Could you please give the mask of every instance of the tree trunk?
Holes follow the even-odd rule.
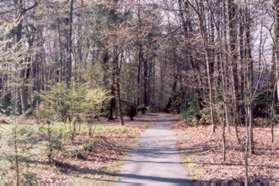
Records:
[[[143,47],[140,35],[142,28],[141,8],[141,2],[142,1],[138,0],[137,15],[138,22],[137,25],[137,34],[138,54],[137,59],[138,57],[137,75],[137,105],[140,105],[142,102],[142,66],[144,59]]]
[[[239,37],[240,63],[240,99],[239,110],[240,108],[239,117],[240,117],[239,119],[243,124],[245,121],[245,103],[244,105],[245,99],[244,100],[245,94],[245,48],[244,43],[245,33],[245,12],[242,7],[240,10],[240,14],[239,31]]]
[[[111,95],[112,97],[110,103],[109,114],[108,119],[110,120],[114,120],[114,113],[116,106],[116,97],[115,84],[116,80],[115,79],[115,74],[113,71],[112,80],[111,88],[110,92],[111,90]]]
[[[70,0],[70,4],[69,19],[69,31],[67,40],[67,47],[68,51],[67,56],[68,59],[66,67],[67,71],[66,78],[67,86],[69,87],[71,85],[72,71],[72,65],[73,47],[73,41],[72,37],[73,33],[73,18],[74,4],[74,0]]]
[[[144,104],[146,107],[149,106],[149,94],[148,85],[149,81],[148,70],[148,64],[147,59],[144,59],[144,70],[143,68],[144,74],[144,80],[143,84],[144,90]]]
[[[212,75],[214,72],[213,66],[214,66],[213,61],[210,61],[211,55],[211,51],[209,45],[209,38],[207,32],[206,22],[206,16],[204,12],[204,5],[202,1],[200,3],[200,8],[201,10],[199,18],[200,30],[203,41],[203,48],[206,65],[207,81],[208,87],[209,99],[210,115],[212,128],[212,132],[215,133],[216,129],[216,125],[214,119],[214,115],[213,98],[212,79]]]
[[[15,0],[16,10],[16,15],[17,19],[20,19],[18,24],[16,28],[15,42],[18,43],[20,42],[22,38],[23,24],[23,19],[21,18],[23,9],[23,4],[22,0]],[[22,107],[26,100],[25,101],[22,94],[22,90],[23,86],[22,87],[21,83],[16,84],[18,85],[14,85],[17,87],[16,90],[17,91],[15,100],[13,100],[15,104],[16,114],[20,114],[23,112]],[[18,78],[19,76],[20,80],[22,78],[21,74],[22,74],[24,70],[20,70]]]
[[[116,78],[116,83],[117,97],[118,109],[120,120],[121,125],[123,126],[124,124],[124,120],[122,108],[121,93],[121,81],[120,83],[121,77],[120,79],[121,71],[121,65],[123,58],[123,52],[121,55],[121,59],[119,61],[119,56],[120,54],[116,54],[116,50],[115,52],[114,57],[114,63],[113,61],[114,68],[113,68],[115,71],[117,77]]]
[[[273,63],[273,76],[274,80],[273,84],[274,88],[273,106],[272,110],[274,110],[273,114],[275,115],[275,106],[278,102],[279,98],[279,63],[278,65],[279,59],[279,0],[273,0],[274,13],[273,11],[274,16],[273,16],[275,20],[274,19],[274,23],[273,34],[275,39],[274,40],[273,48],[274,52],[273,57],[274,58]],[[273,139],[274,134],[273,129],[273,124],[272,127],[272,141],[274,141]]]
[[[249,125],[249,150],[250,154],[254,153],[253,126],[254,119],[253,118],[253,104],[254,84],[253,71],[254,73],[253,66],[252,52],[251,45],[251,30],[250,32],[251,22],[250,13],[247,7],[245,9],[245,19],[246,25],[245,23],[246,29],[246,33],[245,31],[246,38],[246,42],[245,51],[247,62],[247,82],[248,100],[248,105],[247,110]]]
[[[272,103],[270,108],[271,112],[270,114],[271,120],[271,135],[272,145],[274,142],[274,126],[276,110],[276,106],[278,102],[277,100],[276,91],[277,80],[276,75],[276,63],[275,46],[273,46],[272,51],[272,80],[270,85],[270,89],[272,92]]]

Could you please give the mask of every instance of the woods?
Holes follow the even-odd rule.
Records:
[[[55,128],[58,122],[71,125],[72,142],[81,135],[79,125],[83,123],[90,125],[88,133],[92,134],[92,123],[98,123],[99,119],[119,123],[124,127],[127,121],[126,116],[133,120],[141,112],[165,112],[180,115],[185,125],[198,127],[210,125],[212,130],[203,129],[212,136],[221,134],[222,152],[222,164],[230,161],[229,153],[233,134],[244,155],[242,159],[246,172],[246,183],[248,183],[250,158],[257,154],[256,149],[258,143],[255,136],[259,128],[268,129],[272,146],[268,150],[276,154],[277,150],[278,137],[279,63],[279,0],[273,0],[69,0],[0,0],[0,111],[2,116],[12,120],[16,118],[20,126],[20,118],[31,118],[43,124],[49,124]],[[15,151],[17,151],[17,133],[15,129]]]

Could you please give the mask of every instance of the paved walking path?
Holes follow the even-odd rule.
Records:
[[[140,139],[139,144],[136,148],[129,153],[128,157],[124,160],[124,164],[120,172],[117,185],[153,185],[151,186],[160,185],[191,185],[187,180],[187,174],[184,168],[181,163],[180,158],[179,152],[176,147],[177,140],[174,132],[169,129],[169,121],[163,118],[159,121],[155,128],[147,129]]]

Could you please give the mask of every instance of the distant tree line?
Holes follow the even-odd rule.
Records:
[[[122,124],[124,121],[123,116],[129,109],[132,113],[138,107],[153,111],[182,112],[186,119],[193,119],[211,124],[213,133],[218,125],[223,126],[224,156],[225,160],[226,142],[226,129],[233,127],[237,132],[239,126],[245,125],[247,129],[247,136],[250,153],[253,153],[253,130],[255,117],[264,117],[271,123],[272,131],[277,120],[278,89],[279,33],[279,1],[275,0],[164,0],[157,1],[133,0],[109,0],[105,1],[83,0],[1,0],[0,5],[0,55],[1,69],[0,73],[1,107],[2,112],[8,114],[15,112],[19,114],[25,114],[32,113],[41,102],[37,95],[50,90],[55,83],[64,83],[68,88],[77,87],[86,83],[92,88],[101,88],[109,92],[111,99],[102,110],[106,110],[108,119],[114,119],[119,116]]]

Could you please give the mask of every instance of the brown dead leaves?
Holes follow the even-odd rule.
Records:
[[[225,179],[243,179],[245,175],[244,161],[243,144],[238,144],[235,131],[233,127],[228,131],[226,132],[227,148],[227,161],[223,163],[222,152],[222,129],[218,128],[215,134],[212,134],[210,126],[190,127],[180,122],[175,125],[175,129],[179,137],[178,145],[180,150],[182,150],[186,156],[190,158],[192,162],[184,162],[185,164],[190,163],[196,164],[204,172],[201,178],[204,180]],[[272,179],[274,180],[279,179],[279,136],[275,137],[275,143],[271,144],[271,128],[254,128],[255,153],[249,157],[249,175],[251,179]],[[245,128],[239,128],[240,136],[243,137],[245,133]]]

